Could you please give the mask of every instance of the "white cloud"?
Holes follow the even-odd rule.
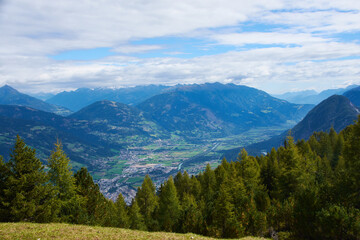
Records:
[[[131,53],[138,53],[147,52],[149,51],[162,49],[164,47],[157,45],[123,45],[125,46],[116,47],[112,49],[112,51],[122,53],[128,54]]]
[[[283,24],[294,27],[289,30],[295,30],[305,32],[312,32],[325,33],[327,34],[332,33],[336,33],[356,31],[359,32],[360,26],[360,10],[357,11],[343,12],[331,9],[326,11],[291,11],[279,12],[275,13],[269,12],[266,13],[260,17],[261,21],[269,23],[278,24]]]
[[[296,88],[299,84],[307,88],[324,89],[335,86],[340,86],[350,81],[360,83],[360,63],[359,59],[343,61],[337,59],[354,54],[360,54],[360,47],[353,44],[340,44],[328,43],[323,44],[292,48],[275,48],[257,49],[189,59],[170,58],[156,58],[142,59],[130,57],[109,57],[100,61],[82,62],[65,61],[61,63],[54,61],[49,61],[45,58],[23,59],[13,59],[22,65],[20,78],[11,78],[8,83],[25,91],[47,91],[53,89],[68,90],[80,87],[108,87],[131,86],[138,84],[164,84],[218,82],[230,82],[245,84],[273,92],[280,92],[287,88]],[[4,81],[7,76],[18,76],[16,68],[11,68],[11,62],[9,66],[5,65],[0,76],[0,81]],[[333,61],[327,61],[330,57]]]
[[[254,32],[252,33],[236,33],[216,35],[213,38],[220,44],[226,44],[230,45],[241,46],[247,44],[269,44],[267,45],[274,44],[298,44],[302,45],[312,43],[323,43],[329,41],[323,38],[312,36],[311,34],[299,33],[287,33],[265,32]]]
[[[201,28],[218,27],[236,24],[247,19],[249,15],[270,7],[275,7],[279,5],[277,0],[266,1],[258,0],[252,2],[244,1],[222,1],[218,0],[204,1],[199,0],[169,1],[164,0],[144,1],[137,0],[131,1],[112,1],[108,0],[98,1],[81,0],[77,1],[55,1],[37,0],[31,1],[20,0],[16,1],[7,1],[3,7],[4,8],[0,23],[0,30],[3,36],[1,44],[0,51],[8,53],[53,54],[60,51],[81,48],[112,47],[136,39],[184,34]]]
[[[340,59],[360,56],[360,46],[358,41],[339,42],[332,34],[348,32],[356,34],[360,32],[360,0],[305,0],[301,1],[285,0],[207,0],[185,0],[181,1],[151,0],[113,1],[107,0],[95,1],[81,0],[77,1],[11,0],[0,3],[0,84],[8,83],[24,91],[56,91],[73,89],[79,87],[111,87],[151,83],[166,84],[188,83],[213,81],[242,83],[274,92],[281,91],[285,88],[293,89],[298,87],[321,89],[353,83],[360,83],[359,59],[345,60]],[[54,61],[47,56],[70,50],[109,47],[114,53],[123,54],[139,53],[166,48],[166,44],[162,45],[156,43],[132,45],[133,41],[150,38],[169,37],[194,37],[216,41],[215,45],[220,44],[235,46],[237,50],[221,54],[185,59],[173,57],[141,58],[126,56],[112,56],[101,60],[85,61]],[[279,24],[278,28],[265,32],[256,29],[252,32],[241,32],[242,24]],[[286,46],[252,49],[245,49],[245,44],[280,44]],[[178,54],[188,49],[170,49],[168,53]],[[226,30],[218,31],[223,26]],[[290,47],[286,45],[295,45],[298,47]]]

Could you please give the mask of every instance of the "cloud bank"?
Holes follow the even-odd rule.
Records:
[[[176,84],[180,83],[229,82],[251,86],[273,93],[303,89],[313,89],[318,90],[360,83],[360,2],[356,0],[310,1],[268,0],[241,1],[235,0],[220,1],[186,0],[177,2],[164,0],[144,1],[140,0],[128,1],[90,1],[84,0],[74,1],[18,0],[12,1],[0,1],[0,85],[9,84],[25,92],[55,92],[83,87],[117,87],[150,84]],[[78,58],[78,49],[84,54],[92,54],[96,51],[102,51],[98,58]],[[67,58],[54,57],[67,53]]]

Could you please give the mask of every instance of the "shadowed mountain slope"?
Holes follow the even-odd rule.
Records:
[[[54,96],[46,101],[46,102],[63,106],[73,111],[77,111],[97,101],[106,100],[124,103],[125,104],[134,105],[139,103],[147,99],[164,91],[171,87],[159,85],[149,85],[147,86],[139,86],[127,88],[112,89],[108,88],[96,88],[98,89],[81,88],[74,91],[66,92],[62,92]]]
[[[338,132],[354,122],[357,118],[357,116],[360,112],[358,108],[353,105],[345,96],[337,95],[333,95],[320,103],[309,112],[304,119],[291,129],[291,135],[295,140],[308,139],[314,132],[327,131],[332,127]],[[285,132],[268,140],[250,145],[245,147],[249,153],[258,155],[258,154],[271,151],[272,146],[276,148],[283,144],[286,137],[289,133],[289,131],[285,131]],[[231,159],[235,159],[241,148],[235,148],[237,149],[230,150],[225,153],[225,157]]]
[[[355,87],[357,88],[354,88],[350,90],[345,92],[343,95],[349,99],[353,104],[359,108],[360,108],[360,87]]]
[[[305,115],[312,107],[312,105],[301,105],[288,103],[287,101],[277,99],[262,91],[253,88],[231,84],[209,83],[208,84],[183,86],[171,91],[157,95],[136,106],[143,111],[148,113],[161,126],[170,131],[182,131],[183,135],[194,136],[203,135],[210,132],[214,136],[230,135],[242,132],[250,128],[269,126],[278,126],[288,124],[295,123],[302,119]]]
[[[9,105],[13,105],[26,106],[43,111],[55,113],[59,115],[67,115],[71,113],[72,112],[63,107],[47,103],[43,101],[25,94],[19,92],[15,89],[7,85],[6,85],[0,88],[0,104]]]

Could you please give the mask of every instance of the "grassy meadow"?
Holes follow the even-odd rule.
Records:
[[[0,223],[0,240],[12,240],[16,239],[23,240],[31,240],[62,239],[74,239],[78,240],[93,239],[105,240],[109,239],[144,240],[185,240],[189,239],[200,240],[210,240],[216,238],[210,238],[189,233],[187,234],[182,234],[162,232],[149,232],[116,228],[89,226],[54,223],[47,224],[27,223]],[[240,239],[244,240],[260,240],[264,238],[247,237]]]

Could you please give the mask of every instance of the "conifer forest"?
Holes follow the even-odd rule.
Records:
[[[186,171],[177,173],[175,177],[170,177],[157,189],[149,176],[145,177],[130,205],[126,204],[122,195],[114,202],[104,197],[85,167],[74,173],[71,168],[69,159],[63,150],[61,142],[57,142],[45,166],[36,156],[35,150],[27,146],[21,137],[17,137],[8,162],[0,160],[0,221],[5,222],[58,222],[126,228],[151,231],[160,231],[186,233],[190,232],[208,236],[227,238],[236,238],[248,235],[270,237],[278,239],[360,239],[360,117],[357,122],[338,133],[333,128],[328,132],[314,133],[307,141],[303,140],[295,142],[290,135],[281,147],[261,156],[249,156],[244,148],[240,153],[237,161],[229,162],[225,159],[215,170],[208,165],[200,174],[190,176]]]

